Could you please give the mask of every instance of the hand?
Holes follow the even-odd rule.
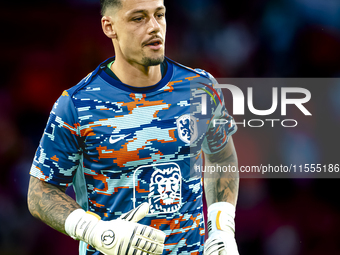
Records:
[[[205,243],[204,248],[204,250],[203,254],[206,255],[239,255],[235,238],[233,233],[227,233],[223,231],[217,231],[210,235],[209,236],[209,237]]]
[[[71,213],[67,219],[65,225],[66,232],[72,236],[84,241],[88,243],[102,253],[108,255],[138,255],[145,253],[152,255],[157,255],[162,254],[164,247],[165,233],[161,231],[151,227],[137,223],[140,220],[146,216],[149,210],[149,206],[148,203],[143,203],[138,207],[121,216],[121,217],[116,220],[106,221],[99,220],[93,213],[87,213],[83,212],[80,220],[75,220]],[[72,234],[72,228],[76,230]],[[71,219],[72,223],[68,225]]]
[[[237,246],[236,241],[234,236],[235,228],[234,218],[235,216],[235,208],[232,204],[225,202],[219,202],[211,205],[208,209],[208,231],[209,237],[205,243],[203,255],[239,255]]]

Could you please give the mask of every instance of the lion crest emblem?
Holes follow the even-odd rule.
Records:
[[[161,165],[155,167],[156,170],[152,173],[150,181],[150,193],[148,194],[148,198],[150,206],[150,213],[170,213],[178,211],[181,205],[181,174],[180,169],[178,165],[174,163],[167,164]]]

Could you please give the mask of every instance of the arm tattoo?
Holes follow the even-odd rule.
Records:
[[[238,196],[239,178],[238,173],[228,172],[217,172],[205,172],[204,177],[204,187],[206,200],[208,206],[216,202],[229,202],[236,206],[237,196]],[[228,157],[225,152],[221,151],[221,152],[214,155],[207,155],[207,160],[206,164],[214,166],[235,166],[237,169],[237,157],[235,153],[231,153]]]
[[[236,178],[231,178],[222,180],[220,177],[216,182],[217,196],[217,201],[220,202],[226,201],[230,202],[236,199],[233,198],[237,192],[238,183]]]
[[[29,186],[28,197],[28,206],[30,211],[33,216],[40,219],[45,223],[55,229],[65,234],[65,229],[64,227],[67,216],[74,210],[81,207],[70,197],[65,193],[67,187],[61,187],[46,183],[34,177],[31,177]]]
[[[210,176],[205,176],[204,181],[204,187],[206,196],[207,204],[209,205],[216,202],[229,202],[235,205],[236,205],[237,198],[238,194],[239,178],[236,176],[230,176],[227,178],[219,175],[215,173],[214,175]]]

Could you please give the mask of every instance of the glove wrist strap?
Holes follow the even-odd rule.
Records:
[[[93,229],[100,219],[101,218],[97,215],[91,212],[86,212],[82,209],[77,209],[71,213],[67,218],[65,222],[65,229],[66,233],[74,239],[83,241],[91,244],[90,235]]]
[[[234,236],[235,230],[235,224],[234,220],[235,216],[235,206],[230,203],[226,202],[216,202],[218,203],[214,203],[208,207],[208,229],[209,235],[218,230],[232,233]]]

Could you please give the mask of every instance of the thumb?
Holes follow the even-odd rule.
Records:
[[[137,207],[122,215],[121,215],[120,219],[137,223],[138,221],[142,219],[148,214],[149,210],[149,205],[146,201],[145,203],[143,203]]]

